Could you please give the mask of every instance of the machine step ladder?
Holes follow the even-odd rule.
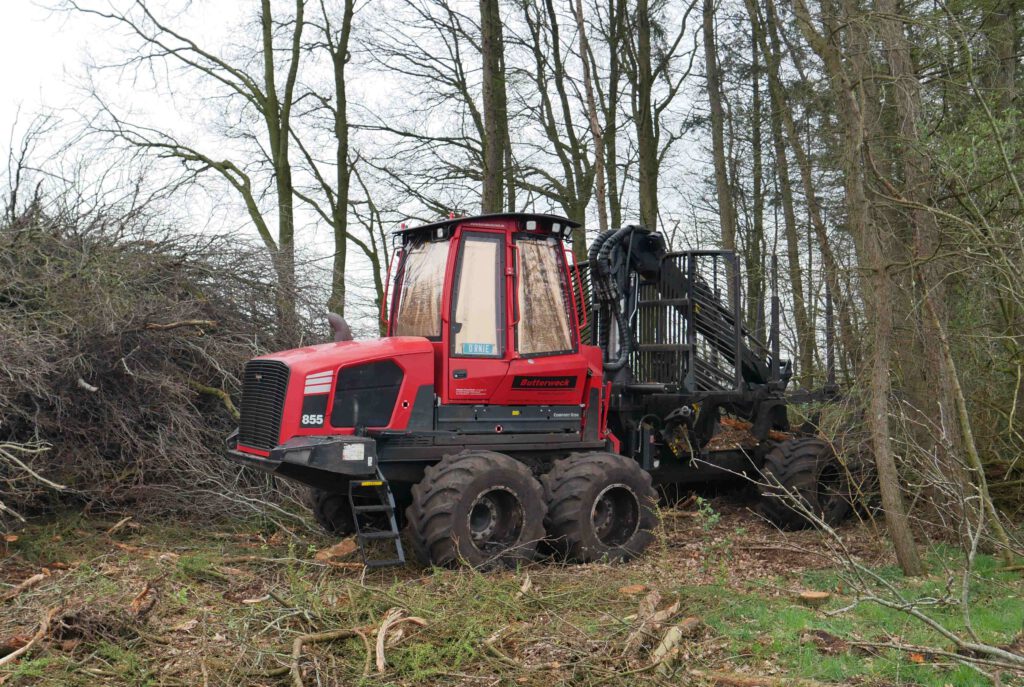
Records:
[[[379,471],[372,478],[350,480],[348,492],[357,541],[364,565],[368,568],[375,568],[405,564],[405,557],[397,522],[394,498],[387,481]],[[372,549],[386,548],[391,556],[378,558],[371,557]]]

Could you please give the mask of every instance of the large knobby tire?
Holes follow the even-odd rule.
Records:
[[[852,513],[852,499],[849,470],[841,463],[829,442],[816,438],[796,438],[781,443],[767,454],[762,472],[767,486],[762,495],[761,512],[770,522],[783,529],[799,529],[811,527],[816,523],[802,509],[807,509],[830,526],[838,525]]]
[[[659,521],[656,512],[657,495],[652,486],[651,476],[632,459],[609,453],[586,453],[572,455],[556,462],[551,470],[541,478],[549,514],[545,522],[549,544],[559,556],[574,562],[623,561],[638,557],[655,541],[653,531]]]
[[[341,537],[347,537],[355,532],[353,515],[347,494],[339,492],[311,488],[309,495],[311,509],[316,520],[327,533]]]
[[[538,544],[544,537],[543,521],[546,510],[541,487],[527,466],[506,455],[488,451],[465,451],[445,458],[426,469],[422,480],[412,487],[412,502],[407,511],[407,535],[417,556],[425,565],[452,566],[462,563],[475,567],[492,568],[509,567],[535,559]]]

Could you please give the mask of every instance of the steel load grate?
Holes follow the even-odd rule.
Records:
[[[283,412],[289,377],[289,369],[285,364],[278,361],[254,360],[247,363],[244,374],[238,440],[241,445],[267,450],[274,448],[278,443]]]

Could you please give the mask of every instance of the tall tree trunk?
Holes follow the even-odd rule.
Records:
[[[747,323],[756,338],[767,344],[765,314],[765,275],[763,249],[764,237],[764,193],[762,137],[761,125],[762,111],[760,50],[755,36],[751,42],[752,58],[752,105],[751,132],[753,167],[752,171],[753,205],[752,232],[747,242],[746,257],[746,268],[748,284],[747,295]]]
[[[336,143],[335,155],[336,175],[336,196],[332,205],[332,214],[334,238],[334,257],[332,269],[332,288],[327,310],[344,316],[346,293],[345,271],[347,258],[348,238],[347,224],[350,181],[351,172],[348,159],[349,141],[349,125],[347,119],[347,98],[345,72],[349,57],[348,45],[351,31],[355,0],[344,0],[342,23],[336,44],[329,45],[332,58],[336,101],[334,112],[334,132]]]
[[[849,299],[843,296],[845,290],[840,280],[841,268],[830,241],[816,190],[811,161],[801,142],[780,75],[781,43],[778,32],[778,20],[772,0],[766,0],[767,14],[764,21],[760,21],[758,12],[753,0],[747,0],[746,4],[752,23],[760,24],[762,29],[756,32],[768,64],[769,88],[772,105],[772,127],[777,160],[777,171],[789,180],[789,171],[785,148],[786,141],[795,156],[800,175],[808,213],[821,252],[825,277],[833,299],[838,299],[840,341],[844,352],[854,368],[859,359],[859,336],[853,325]],[[793,208],[793,194],[790,188],[790,207]],[[781,188],[789,188],[788,183]]]
[[[636,91],[636,118],[639,176],[640,221],[643,226],[654,229],[658,226],[658,148],[654,127],[652,102],[654,78],[651,63],[651,26],[649,5],[648,0],[638,0],[636,11],[637,49],[637,72],[634,79]]]
[[[527,181],[522,182],[525,188],[559,203],[566,216],[578,221],[584,220],[594,191],[596,164],[593,160],[595,153],[585,136],[581,136],[576,122],[577,110],[571,102],[571,94],[578,93],[578,82],[573,81],[562,48],[559,13],[553,0],[545,0],[541,9],[536,2],[522,4],[524,21],[528,30],[528,44],[533,52],[535,69],[533,76],[536,85],[537,103],[533,110],[535,119],[541,124],[551,153],[557,158],[561,168],[561,177],[550,177],[548,183],[540,185]],[[572,231],[572,249],[577,262],[585,261],[587,256],[585,227],[582,222]],[[589,77],[590,54],[581,50],[585,73],[583,90],[593,95],[593,84]],[[591,128],[596,124],[596,96],[589,101],[583,100],[584,109],[589,109],[592,115],[589,119]],[[596,135],[599,149],[600,133],[599,126]],[[550,85],[554,86],[554,98],[550,92]]]
[[[268,134],[269,149],[274,170],[275,189],[278,201],[278,230],[277,253],[273,258],[278,280],[277,304],[281,326],[281,333],[285,341],[291,341],[298,328],[295,306],[294,213],[294,190],[289,152],[291,134],[290,117],[301,47],[301,34],[304,23],[304,0],[296,0],[295,26],[292,37],[291,56],[283,97],[279,99],[277,91],[273,34],[273,22],[270,0],[262,0],[261,8],[262,47],[266,98],[264,119]]]
[[[799,30],[824,64],[844,128],[843,169],[849,227],[855,241],[861,267],[865,272],[863,293],[871,340],[871,349],[868,393],[868,423],[887,527],[901,568],[906,575],[920,575],[924,571],[913,536],[901,491],[901,483],[891,440],[888,410],[890,390],[890,352],[893,341],[892,282],[888,273],[886,240],[879,227],[871,220],[871,209],[866,195],[863,159],[864,125],[862,114],[860,85],[865,73],[848,73],[838,42],[838,33],[828,22],[823,34],[815,27],[805,0],[793,0]],[[864,20],[857,9],[845,13],[844,24]]]
[[[605,148],[593,80],[594,76],[591,63],[592,55],[587,36],[583,0],[576,0],[575,10],[579,40],[579,49],[582,65],[582,70],[589,124],[594,152],[594,192],[598,215],[599,231],[604,232],[609,228],[607,202],[607,192],[605,176]]]
[[[508,138],[507,101],[504,67],[504,52],[501,20],[498,0],[480,0],[482,71],[482,89],[484,117],[484,151],[482,176],[483,180],[481,204],[483,213],[500,213],[505,206],[506,174],[511,172],[505,168]]]
[[[1016,99],[1016,76],[1020,45],[1019,7],[1020,0],[990,0],[991,4],[985,3],[985,12],[980,31],[985,35],[989,54],[984,75],[984,84],[994,92],[1000,110],[1005,112],[1012,108]]]
[[[797,341],[797,380],[804,386],[808,386],[812,379],[815,342],[814,335],[807,313],[805,292],[800,261],[801,256],[794,198],[785,143],[782,132],[782,111],[788,106],[780,96],[778,83],[773,83],[778,65],[774,56],[766,51],[770,67],[769,72],[770,78],[769,87],[772,104],[770,120],[776,164],[775,169],[777,175],[782,203],[787,261],[793,304],[793,312]],[[764,44],[763,28],[758,20],[756,7],[753,6],[753,0],[747,0],[754,38]]]
[[[621,57],[619,53],[626,33],[626,0],[609,0],[609,33],[607,38],[609,55],[608,80],[606,102],[604,109],[604,139],[605,149],[604,156],[608,199],[609,223],[611,228],[622,227],[622,200],[619,187],[617,152],[618,112],[621,75]]]
[[[736,250],[736,225],[735,212],[729,187],[724,136],[724,120],[723,97],[717,57],[714,15],[714,0],[703,0],[703,32],[705,52],[705,65],[712,134],[712,141],[718,211],[720,220],[723,250]]]

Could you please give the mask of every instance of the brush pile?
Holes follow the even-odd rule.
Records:
[[[94,507],[170,510],[186,507],[193,513],[204,508],[223,513],[228,499],[244,502],[266,493],[268,481],[241,474],[219,457],[225,435],[234,427],[240,374],[246,360],[256,354],[309,339],[307,322],[299,332],[278,333],[272,272],[265,249],[228,235],[185,235],[159,226],[144,211],[107,209],[83,213],[66,209],[43,209],[38,203],[0,222],[0,418],[0,501],[7,516],[42,512],[69,498]]]

